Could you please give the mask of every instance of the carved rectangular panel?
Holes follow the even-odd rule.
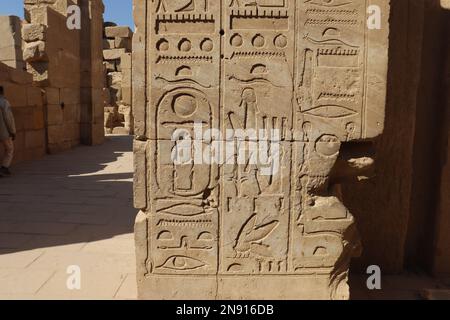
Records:
[[[329,175],[338,157],[342,142],[371,138],[381,133],[383,127],[386,67],[388,0],[158,0],[146,2],[146,9],[141,14],[141,34],[137,29],[135,45],[145,40],[145,56],[139,59],[146,74],[146,108],[138,113],[145,115],[145,127],[137,130],[146,134],[147,148],[136,148],[136,154],[146,162],[145,179],[136,179],[141,200],[148,199],[145,207],[147,246],[138,245],[138,252],[146,250],[145,261],[138,261],[138,265],[145,265],[145,271],[139,272],[140,294],[144,297],[190,298],[188,281],[196,279],[199,289],[193,297],[257,298],[262,282],[283,289],[283,293],[268,293],[267,297],[307,297],[308,293],[290,287],[286,277],[291,277],[293,286],[313,287],[317,295],[310,293],[309,297],[347,298],[348,292],[346,282],[349,259],[357,252],[353,217],[330,189]],[[367,24],[372,4],[381,8],[382,30],[369,30]],[[170,289],[174,285],[181,286],[174,294]],[[239,287],[246,293],[232,293]],[[147,191],[146,197],[142,195],[143,183]]]
[[[171,140],[177,129],[183,132],[180,137],[187,133],[194,137],[195,124],[199,123],[202,130],[219,128],[220,82],[220,50],[221,10],[220,3],[216,1],[185,1],[161,0],[151,3],[151,21],[150,50],[148,55],[150,63],[150,98],[152,107],[147,114],[152,141],[150,145],[151,155],[151,173],[149,195],[151,202],[151,214],[149,220],[149,251],[151,256],[152,272],[156,274],[216,274],[218,266],[218,225],[219,209],[208,203],[206,197],[218,197],[218,190],[216,182],[218,178],[218,166],[203,164],[174,164],[171,156],[177,143]]]

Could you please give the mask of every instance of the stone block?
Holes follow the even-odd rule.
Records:
[[[45,147],[45,131],[43,130],[31,130],[26,132],[25,133],[25,148],[28,149],[37,148],[41,148]]]
[[[35,107],[34,107],[32,112],[33,116],[32,121],[32,129],[37,130],[44,129],[45,120],[44,119],[43,106],[37,106]]]
[[[1,61],[1,63],[3,63],[5,65],[15,69],[24,70],[25,68],[25,64],[23,61],[14,59],[6,59]],[[21,50],[22,49],[18,50],[20,56],[19,59],[22,59],[22,54]],[[1,48],[0,50],[1,52]]]
[[[47,124],[50,126],[58,126],[63,124],[64,120],[64,111],[59,104],[53,105],[54,104],[50,104],[48,105],[47,106]],[[52,130],[56,131],[56,128]],[[56,137],[55,135],[55,139],[56,141]]]
[[[33,24],[29,23],[31,24],[24,24],[22,28],[22,39],[26,42],[45,41],[46,39],[46,26],[42,24]]]
[[[46,103],[49,104],[59,105],[61,102],[60,88],[47,87],[45,90]]]
[[[122,70],[126,70],[128,69],[131,73],[132,65],[132,54],[130,53],[125,53],[124,55],[123,53],[120,59],[120,63]]]
[[[105,132],[102,121],[95,123],[92,127],[92,144],[94,145],[98,145],[103,143],[105,138]]]
[[[102,94],[104,105],[106,106],[110,104],[111,102],[111,97],[109,88],[105,88],[102,90]]]
[[[115,49],[115,40],[113,39],[103,39],[103,49],[106,50],[111,49]]]
[[[121,100],[123,104],[130,105],[132,104],[132,88],[130,87],[122,87],[121,90],[122,96],[122,100]]]
[[[133,34],[130,28],[126,26],[115,26],[111,27],[106,27],[105,30],[105,34],[107,38],[114,38],[118,37],[127,38],[131,38]]]
[[[64,123],[76,123],[80,122],[80,105],[70,104],[66,104],[64,107],[63,111],[64,117],[63,115]]]
[[[2,47],[8,47],[6,46],[13,47],[15,46],[20,47],[21,45],[21,36],[20,32],[21,28],[21,21],[19,17],[15,16],[0,16],[0,33],[2,36]],[[1,61],[1,55],[0,58]]]
[[[34,3],[32,4],[26,4],[25,2],[25,19],[28,23],[48,25],[48,7],[46,6],[39,6]]]
[[[117,67],[116,66],[117,60],[108,60],[110,61],[106,61],[105,60],[104,65],[108,73],[111,72],[115,72],[117,71]]]
[[[132,50],[132,43],[131,38],[128,38],[116,37],[114,47],[117,48],[123,48],[128,52]]]
[[[0,81],[5,82],[7,82],[11,81],[10,76],[10,70],[11,70],[8,66],[3,63],[0,63]]]
[[[122,90],[121,86],[110,86],[109,89],[110,93],[111,103],[113,105],[115,105],[122,100]]]
[[[33,75],[33,80],[37,86],[38,85],[44,87],[49,85],[49,74],[48,69],[49,65],[48,62],[33,62],[27,64],[27,71]]]
[[[107,74],[108,80],[108,86],[110,87],[115,85],[119,85],[120,86],[122,82],[123,76],[121,72],[111,72]]]
[[[10,71],[9,69],[10,77],[11,81],[17,84],[26,85],[31,85],[33,80],[33,76],[30,74],[22,70],[18,69],[11,69]]]
[[[0,48],[0,61],[9,61],[22,60],[21,48],[17,46],[11,45],[7,46],[4,46]]]
[[[112,134],[121,135],[129,135],[130,133],[130,129],[125,127],[115,127],[114,129],[113,127]]]
[[[12,110],[16,124],[16,128],[17,132],[22,132],[26,130],[29,122],[31,122],[31,115],[29,111],[29,108],[25,107],[14,107],[13,105]]]
[[[41,88],[35,87],[28,87],[27,90],[27,105],[30,106],[42,107],[43,105],[43,93]]]
[[[103,54],[104,60],[116,60],[120,59],[121,56],[124,52],[125,54],[125,49],[110,49],[106,50],[103,50]]]
[[[5,95],[8,100],[13,107],[23,107],[27,106],[27,87],[23,85],[15,84],[11,83],[8,83],[4,85],[5,93]]]
[[[13,68],[21,68],[23,67],[21,31],[21,21],[19,17],[15,16],[0,16],[0,33],[2,38],[2,42],[0,50],[0,62],[4,63]]]
[[[64,88],[60,89],[60,100],[67,105],[68,104],[79,104],[80,102],[80,88],[76,87],[74,88]]]

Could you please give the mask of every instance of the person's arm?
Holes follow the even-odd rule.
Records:
[[[16,133],[16,129],[14,116],[12,112],[11,106],[10,106],[9,102],[6,101],[5,112],[5,122],[9,132],[12,138],[15,139]]]

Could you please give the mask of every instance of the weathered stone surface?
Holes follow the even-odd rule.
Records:
[[[9,73],[10,74],[10,78],[12,82],[20,84],[26,84],[31,85],[32,83],[32,75],[23,71],[24,70],[16,69],[11,69]]]
[[[132,32],[130,28],[126,26],[112,26],[110,27],[106,27],[105,30],[105,34],[107,38],[114,38],[118,37],[125,38],[129,38],[132,36]]]
[[[17,131],[15,143],[15,148],[14,163],[27,160],[31,160],[39,158],[45,153],[45,142],[43,100],[40,89],[32,86],[32,75],[22,70],[12,68],[4,63],[0,62],[0,85],[4,87],[6,99],[10,102],[15,119],[16,127]],[[2,159],[4,150],[0,147],[0,159]]]
[[[120,56],[125,53],[125,49],[110,49],[108,50],[103,50],[103,59],[108,60],[115,60],[120,59]]]
[[[117,48],[125,48],[127,51],[131,51],[132,47],[131,38],[127,38],[117,37],[115,39],[114,47]]]
[[[436,222],[436,207],[440,200],[438,199],[441,173],[442,157],[444,147],[439,143],[445,136],[441,129],[442,123],[446,118],[445,111],[448,107],[441,97],[447,95],[448,81],[442,82],[450,74],[445,64],[448,47],[445,41],[435,39],[446,39],[449,28],[449,12],[440,8],[437,0],[391,1],[388,91],[385,128],[383,135],[375,143],[377,157],[375,178],[362,183],[343,186],[343,200],[357,220],[364,250],[361,258],[356,258],[352,263],[352,271],[366,274],[367,266],[375,263],[380,266],[384,273],[397,274],[408,268],[421,268],[432,272],[432,254],[439,254],[441,261],[450,255],[450,251],[436,251],[436,244],[439,240],[442,248],[446,247],[446,239],[437,240],[438,234],[436,230],[443,227],[442,235],[449,234],[445,224]],[[446,269],[450,270],[450,263]]]
[[[104,48],[111,48],[104,51],[104,67],[106,72],[105,79],[105,85],[109,89],[106,97],[108,102],[105,106],[105,130],[108,133],[123,134],[132,134],[134,126],[132,112],[132,95],[131,91],[132,85],[131,79],[132,73],[132,68],[131,37],[125,37],[117,36],[114,38],[104,38]],[[104,37],[111,36],[111,32],[105,31]],[[129,30],[129,27],[118,27],[115,29]],[[110,107],[113,107],[115,111],[111,112]]]
[[[31,24],[24,24],[22,28],[22,38],[25,42],[44,41],[45,41],[45,36],[46,26],[41,24],[33,24],[29,23]]]
[[[121,68],[124,70],[130,70],[131,73],[132,65],[132,54],[130,53],[124,53],[126,54],[122,54],[120,61]]]
[[[105,60],[104,65],[108,73],[110,72],[114,72],[117,71],[116,62],[117,61],[112,60],[110,61],[106,61]]]
[[[103,39],[103,49],[114,49],[115,47],[115,40],[113,39]]]
[[[48,59],[46,51],[46,45],[44,41],[36,41],[34,42],[26,43],[23,54],[24,61],[29,62],[44,61],[48,61]]]
[[[119,49],[113,49],[103,50],[103,54],[104,60],[115,60],[120,59],[121,56],[124,52],[125,54],[125,49],[121,48]]]
[[[2,47],[13,46],[20,46],[21,38],[20,29],[21,31],[21,22],[19,17],[15,16],[0,16],[0,30],[2,33]]]
[[[22,51],[21,28],[21,22],[19,17],[13,16],[0,16],[0,32],[2,43],[0,50],[0,62],[5,64],[13,68],[19,69],[23,69],[24,63],[23,64]]]
[[[110,87],[116,84],[121,84],[122,80],[122,73],[118,72],[111,72],[109,73],[108,74],[108,86]]]
[[[155,299],[271,299],[345,299],[349,297],[347,276],[350,259],[360,253],[359,242],[353,217],[339,199],[339,187],[328,178],[339,157],[342,143],[377,137],[383,131],[387,66],[388,0],[371,1],[382,11],[382,29],[368,29],[366,23],[369,17],[365,3],[358,1],[306,2],[274,0],[270,1],[192,2],[185,6],[178,2],[135,0],[136,32],[133,41],[133,101],[136,131],[139,140],[135,144],[135,204],[140,211],[135,224],[139,297]],[[226,129],[235,130],[226,163],[200,162],[194,151],[225,142]],[[252,162],[256,149],[248,150],[253,142],[268,155],[262,144],[270,133],[279,133],[279,138],[272,137],[268,163]],[[246,155],[242,156],[237,143],[244,140],[236,132],[251,129],[264,131],[262,136],[250,136]],[[186,162],[176,163],[173,157],[190,137],[196,140],[182,154],[195,156]],[[213,142],[196,134],[215,128],[222,136],[215,133]],[[356,164],[347,162],[353,172],[367,168],[369,162],[361,160]],[[151,20],[144,16],[149,9]],[[174,138],[176,130],[182,135]]]

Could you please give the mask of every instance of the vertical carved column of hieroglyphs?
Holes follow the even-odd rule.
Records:
[[[222,128],[234,130],[235,134],[241,130],[245,130],[245,137],[235,136],[236,159],[225,166],[221,180],[222,190],[221,233],[221,249],[220,272],[230,277],[223,278],[224,288],[231,288],[235,282],[250,275],[279,275],[288,273],[290,197],[291,186],[290,179],[292,146],[293,112],[292,106],[293,97],[295,1],[289,0],[270,1],[232,1],[224,8],[224,22],[226,38],[224,42],[223,93]],[[244,162],[239,160],[241,143],[249,151]],[[255,144],[256,148],[250,146],[251,142]]]
[[[148,202],[146,216],[148,227],[148,254],[146,259],[147,279],[153,283],[161,282],[161,288],[152,284],[153,292],[148,294],[157,297],[165,296],[160,291],[168,290],[166,296],[177,293],[175,287],[183,285],[184,277],[202,280],[197,276],[215,276],[218,268],[218,165],[210,165],[207,160],[203,165],[200,160],[193,163],[195,150],[201,151],[205,148],[204,142],[195,132],[195,126],[202,132],[208,129],[219,128],[220,41],[220,1],[185,1],[159,0],[148,2],[149,15],[147,29],[147,60],[149,67],[146,118],[146,133],[148,140],[147,174],[148,182]],[[191,139],[195,140],[190,150],[183,149],[183,143]],[[188,298],[189,289],[180,289],[182,297]],[[165,281],[173,278],[174,283]],[[213,277],[211,284],[216,283]]]
[[[387,1],[345,0],[309,0],[301,2],[297,9],[298,18],[296,28],[296,49],[295,94],[296,98],[294,103],[296,136],[294,170],[293,168],[294,189],[293,214],[291,222],[292,242],[290,260],[290,271],[296,273],[324,273],[330,276],[329,289],[331,298],[349,298],[347,282],[348,268],[351,257],[358,254],[357,245],[358,241],[352,216],[331,189],[329,182],[329,174],[337,159],[343,142],[372,138],[380,134],[383,129],[386,85],[388,14]],[[381,11],[382,17],[381,29],[370,30],[366,24],[374,8]]]

